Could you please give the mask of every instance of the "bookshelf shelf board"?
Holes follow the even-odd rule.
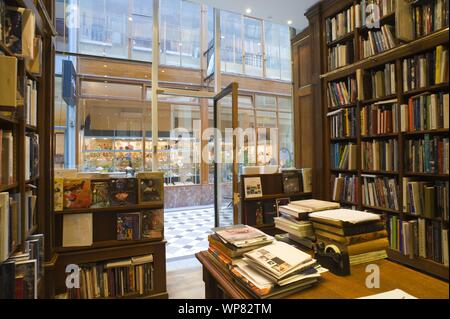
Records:
[[[0,115],[0,123],[13,124],[17,124],[18,122],[17,120],[13,119],[10,118],[2,115]],[[0,111],[2,111],[1,109],[0,107]]]
[[[373,210],[384,212],[399,214],[401,213],[401,212],[394,209],[385,208],[362,205],[363,208],[368,210],[372,209]]]
[[[416,95],[427,92],[431,92],[443,90],[449,91],[449,84],[447,81],[446,83],[436,84],[438,85],[429,86],[412,90],[405,92],[402,93],[403,96],[408,97]]]
[[[395,138],[399,137],[399,133],[386,133],[386,134],[368,135],[364,135],[361,137],[363,140],[378,139],[391,138]]]
[[[37,75],[33,74],[27,70],[26,73],[27,77],[31,79],[36,82],[39,82],[39,77]]]
[[[409,43],[403,44],[392,49],[364,59],[341,68],[322,74],[321,77],[330,81],[340,78],[340,77],[354,73],[358,68],[369,69],[386,63],[398,58],[402,58],[407,56],[414,55],[416,51],[426,51],[435,47],[440,44],[448,43],[448,37],[449,27],[446,28]]]
[[[444,179],[448,179],[450,176],[449,174],[443,174],[425,173],[420,173],[410,172],[406,172],[404,175],[407,177],[424,177],[435,178]]]
[[[36,126],[29,125],[25,125],[25,130],[26,128],[27,132],[31,132],[36,133],[38,130]]]
[[[398,172],[382,171],[375,171],[367,170],[363,170],[362,169],[361,174],[366,175],[385,175],[392,176],[399,175],[399,173]]]
[[[336,169],[332,168],[331,171],[337,173],[352,174],[356,175],[358,174],[358,170],[354,170],[342,169]]]
[[[391,249],[388,249],[387,251],[389,259],[411,267],[427,273],[433,276],[438,277],[447,281],[449,280],[449,267],[444,265],[428,259],[420,258],[411,259],[409,256],[405,256],[399,252]]]
[[[73,209],[55,212],[55,214],[60,215],[70,214],[97,213],[115,213],[135,211],[155,209],[163,209],[163,203],[156,203],[154,204],[137,205],[119,206],[114,206],[103,208],[95,208]]]
[[[383,101],[388,100],[398,99],[396,94],[392,94],[383,97],[370,99],[361,101],[362,104],[372,104]]]
[[[96,250],[101,250],[110,248],[113,249],[120,249],[129,248],[140,245],[153,244],[162,242],[163,241],[160,237],[159,239],[145,239],[137,241],[122,241],[114,240],[98,242],[94,242],[93,245],[84,247],[57,247],[55,252],[62,253],[66,253],[83,252],[87,251],[92,252]]]
[[[449,134],[449,129],[439,129],[435,130],[431,130],[419,131],[403,132],[402,134],[404,134],[406,136],[418,136],[427,134],[432,135]]]
[[[293,197],[312,196],[312,193],[308,193],[300,192],[298,193],[288,193],[269,195],[263,195],[262,197],[254,198],[244,198],[244,201],[249,202],[255,202],[267,200],[282,198]]]
[[[343,137],[339,138],[330,138],[331,142],[339,142],[352,141],[356,141],[357,139],[357,137]]]
[[[346,42],[353,39],[354,37],[354,32],[350,32],[339,38],[331,42],[327,43],[327,44],[328,47],[332,47],[338,44],[340,44],[344,42]]]
[[[341,105],[333,107],[329,107],[328,110],[330,112],[336,111],[342,109],[346,109],[353,108],[357,107],[357,104],[355,103],[350,103],[352,104]]]
[[[17,183],[12,183],[14,184],[6,185],[0,185],[0,192],[6,192],[14,189],[18,187],[20,185]]]
[[[428,217],[421,215],[417,215],[405,212],[402,213],[402,214],[408,217],[412,218],[416,218],[429,220],[436,221],[443,223],[447,223],[449,222],[445,220],[444,221],[442,217]]]

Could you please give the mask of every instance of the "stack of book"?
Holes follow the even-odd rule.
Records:
[[[412,21],[415,38],[419,38],[427,35],[431,33],[439,30],[449,25],[449,0],[432,0],[430,1],[415,1],[412,11]]]
[[[361,79],[361,75],[357,77],[357,84],[358,88],[362,88],[366,92],[372,93],[370,95],[364,94],[364,99],[373,99],[382,98],[386,96],[392,95],[396,93],[396,81],[395,64],[391,63],[392,64],[385,64],[383,68],[374,69],[363,73]]]
[[[390,139],[388,140],[377,140],[362,142],[361,145],[362,169],[368,171],[381,171],[396,172],[398,169],[399,158],[398,153],[398,144],[397,139]]]
[[[353,63],[354,57],[354,50],[353,41],[349,41],[344,44],[339,44],[336,46],[328,49],[328,70],[333,70]]]
[[[330,132],[332,138],[355,137],[357,128],[356,121],[357,123],[357,113],[355,108],[347,108],[345,109],[341,109],[328,113],[327,115],[330,119]]]
[[[425,134],[423,139],[407,140],[405,144],[405,166],[408,172],[438,174],[449,174],[449,137],[430,136],[429,134]]]
[[[243,258],[244,253],[248,252],[253,250],[270,244],[273,242],[273,238],[267,235],[258,229],[245,225],[236,225],[236,226],[221,228],[217,228],[213,229],[214,234],[213,234],[208,237],[209,245],[208,251],[213,258],[213,260],[223,268],[229,269],[239,260]]]
[[[361,39],[360,46],[360,50],[363,59],[385,51],[389,50],[397,46],[398,40],[394,36],[395,32],[394,27],[386,24],[387,25],[382,25],[380,31],[368,31],[367,34],[368,34],[366,39]]]
[[[382,177],[373,175],[362,175],[362,202],[365,207],[381,208],[393,210],[398,211],[400,210],[399,203],[399,193],[397,180],[394,178]]]
[[[315,238],[313,228],[311,223],[308,219],[308,214],[314,212],[339,208],[341,204],[315,200],[304,200],[302,201],[295,201],[285,206],[280,206],[278,210],[279,216],[275,221],[276,228],[288,233],[290,239],[307,247],[312,249],[312,243]]]
[[[331,180],[331,185],[333,192],[332,197],[333,201],[340,202],[352,203],[356,204],[358,201],[359,179],[357,175],[348,175],[340,174],[337,176],[332,175]]]
[[[399,115],[399,107],[396,100],[389,101],[385,101],[376,103],[372,105],[368,106],[362,108],[360,113],[361,117],[361,132],[362,136],[371,136],[383,134],[398,133],[399,131],[398,121]]]
[[[329,106],[333,107],[337,107],[354,103],[356,102],[357,94],[356,79],[349,76],[346,80],[342,80],[334,82],[328,82],[328,90],[327,90],[329,101]]]
[[[389,247],[388,234],[385,229],[385,225],[380,216],[375,214],[345,209],[339,209],[313,213],[308,216],[313,224],[318,242],[322,242],[326,245],[333,245],[339,248],[340,252],[348,252],[350,259],[350,265],[354,265],[376,261],[387,257],[386,251]]]
[[[294,294],[311,287],[319,281],[321,274],[326,270],[320,267],[314,259],[310,255],[299,250],[294,247],[282,242],[274,242],[273,244],[260,248],[244,254],[244,258],[238,262],[235,267],[232,268],[231,273],[235,277],[238,284],[256,298],[266,299],[281,298]]]
[[[356,25],[355,12],[355,7],[353,6],[346,10],[337,14],[336,16],[328,18],[326,21],[326,30],[327,42],[330,43],[337,40],[342,38],[348,34],[353,32],[358,25]]]

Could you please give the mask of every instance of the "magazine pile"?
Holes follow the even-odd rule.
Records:
[[[212,261],[221,268],[231,272],[237,284],[253,296],[260,299],[283,298],[311,287],[319,281],[323,272],[328,271],[320,267],[311,256],[286,243],[275,241],[273,237],[267,235],[255,228],[244,225],[238,225],[225,228],[217,228],[213,230],[214,234],[209,237],[209,255]]]

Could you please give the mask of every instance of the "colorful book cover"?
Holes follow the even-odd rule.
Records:
[[[110,198],[109,185],[108,181],[92,181],[91,183],[92,195],[92,201],[91,208],[105,208],[110,206]]]
[[[91,187],[90,180],[76,179],[64,179],[64,209],[70,209],[89,208],[92,202]]]
[[[141,240],[140,231],[140,223],[141,213],[124,213],[117,215],[117,240]]]
[[[136,179],[132,178],[123,178],[121,179],[114,179],[110,180],[110,198],[111,206],[118,206],[135,205],[137,201],[136,200]]]
[[[64,184],[64,179],[60,178],[55,178],[54,181],[54,210],[58,212],[59,211],[63,211],[64,207],[64,190],[63,192]]]
[[[160,202],[164,200],[164,175],[161,173],[142,173],[138,175],[139,193],[139,203],[143,204],[155,202]]]
[[[162,238],[164,237],[164,211],[162,209],[158,210],[146,211],[142,212],[142,237],[147,239]]]

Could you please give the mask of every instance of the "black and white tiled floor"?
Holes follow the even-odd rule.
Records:
[[[166,255],[168,260],[192,256],[197,253],[208,249],[208,235],[212,233],[211,230],[214,226],[214,207],[207,207],[205,208],[178,210],[165,210],[165,238],[167,242]],[[221,225],[230,225],[232,221],[232,215],[230,211],[226,211],[221,217]]]

